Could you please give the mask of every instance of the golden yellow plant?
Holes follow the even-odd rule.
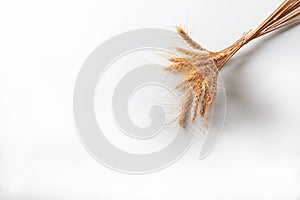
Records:
[[[169,57],[168,60],[172,63],[164,69],[180,74],[179,75],[183,78],[183,81],[176,85],[176,89],[180,89],[184,91],[184,97],[181,103],[181,108],[178,115],[177,124],[180,126],[184,126],[188,120],[194,121],[198,115],[207,122],[208,122],[209,115],[211,108],[216,96],[218,74],[234,54],[243,46],[252,40],[268,33],[295,22],[300,21],[300,18],[295,18],[300,15],[300,0],[284,0],[275,11],[256,28],[246,33],[232,45],[218,52],[213,52],[206,49],[191,39],[189,35],[180,27],[177,27],[177,32],[193,50],[180,48],[176,48],[179,54],[179,55]]]

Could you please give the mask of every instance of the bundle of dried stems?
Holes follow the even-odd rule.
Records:
[[[188,120],[194,122],[197,116],[198,116],[208,122],[210,110],[216,96],[217,82],[218,75],[220,71],[233,55],[243,46],[252,40],[268,33],[295,22],[300,21],[300,18],[295,18],[300,15],[300,0],[285,0],[274,12],[255,29],[243,34],[243,36],[230,46],[218,52],[213,52],[206,49],[191,39],[187,33],[180,27],[177,28],[178,33],[193,50],[191,50],[180,48],[176,48],[179,54],[179,55],[169,57],[168,60],[172,63],[166,67],[166,70],[174,72],[182,77],[183,81],[177,84],[176,89],[181,89],[184,93],[184,97],[181,103],[181,108],[176,121],[179,126],[184,126]]]

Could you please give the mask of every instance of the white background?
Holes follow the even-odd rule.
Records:
[[[299,26],[261,38],[242,49],[226,67],[223,74],[228,94],[228,112],[223,134],[214,152],[204,160],[198,161],[199,148],[196,143],[184,157],[167,169],[153,174],[136,176],[118,173],[103,166],[93,159],[82,146],[74,128],[72,113],[72,93],[77,74],[83,62],[92,50],[112,36],[129,30],[148,27],[173,29],[177,24],[188,27],[196,41],[212,50],[219,50],[233,42],[244,32],[258,25],[281,1],[239,0],[216,1],[200,0],[168,1],[154,0],[150,1],[134,0],[69,1],[65,0],[41,1],[11,1],[0,2],[0,200],[71,199],[184,199],[300,199],[300,88]]]

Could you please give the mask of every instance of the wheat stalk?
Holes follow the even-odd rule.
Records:
[[[217,82],[218,74],[234,54],[243,46],[252,40],[290,24],[300,21],[300,18],[295,18],[300,15],[300,0],[284,0],[275,11],[268,16],[257,28],[243,34],[242,37],[233,44],[223,50],[216,52],[209,51],[191,39],[189,35],[180,27],[177,27],[177,32],[193,50],[180,48],[176,48],[179,55],[169,57],[168,60],[172,63],[164,69],[174,72],[180,75],[183,79],[183,81],[176,85],[176,89],[181,89],[186,90],[184,98],[181,105],[181,110],[178,116],[177,123],[180,126],[184,126],[188,120],[194,122],[197,116],[198,115],[207,122],[209,117],[211,106],[214,101],[216,96]]]

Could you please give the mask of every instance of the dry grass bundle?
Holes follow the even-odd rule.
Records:
[[[166,67],[166,70],[174,72],[182,77],[183,81],[176,85],[176,89],[184,90],[185,96],[181,104],[181,109],[178,116],[177,123],[180,126],[184,126],[188,120],[194,121],[198,115],[207,122],[208,122],[210,110],[216,96],[217,80],[219,72],[234,54],[243,46],[252,40],[280,28],[295,22],[300,21],[300,18],[295,18],[300,15],[300,0],[285,0],[268,18],[255,29],[243,34],[243,36],[230,46],[218,52],[212,52],[204,48],[190,38],[188,34],[180,27],[177,27],[177,32],[193,50],[177,48],[179,55],[167,58],[172,63]]]

